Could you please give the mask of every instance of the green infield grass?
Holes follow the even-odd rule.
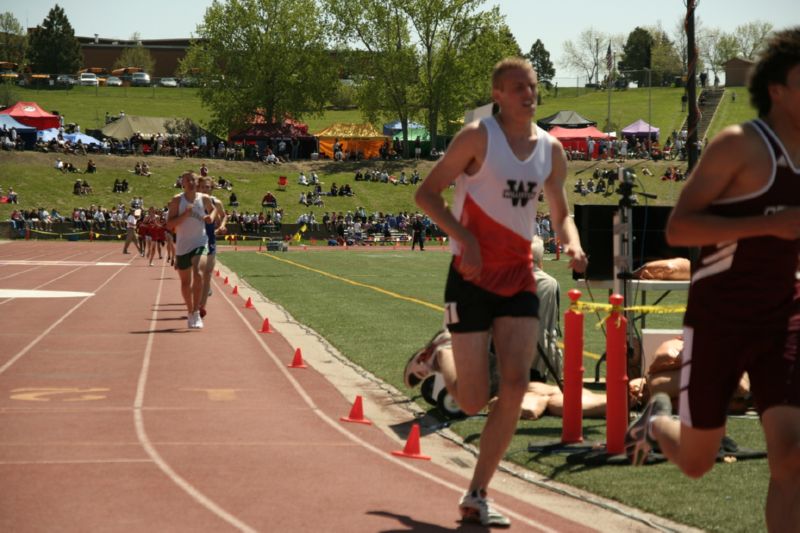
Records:
[[[449,256],[434,244],[424,253],[411,253],[407,247],[399,250],[335,251],[295,248],[288,253],[236,253],[230,245],[221,247],[220,260],[268,298],[280,304],[300,322],[318,332],[349,359],[416,399],[422,408],[431,409],[416,390],[409,390],[402,384],[402,371],[409,355],[422,346],[441,325],[443,289]],[[556,480],[683,523],[711,531],[764,531],[763,505],[769,476],[766,459],[742,460],[731,464],[720,463],[701,480],[688,480],[671,464],[659,464],[636,469],[626,465],[591,465],[578,460],[581,454],[528,452],[528,444],[541,445],[560,441],[561,418],[545,417],[538,421],[521,421],[506,459]],[[585,314],[585,377],[590,388],[602,387],[591,383],[597,359],[605,344],[602,330],[596,327],[599,317],[593,313]],[[741,447],[763,450],[765,446],[757,418],[731,419],[728,433]],[[562,311],[566,309],[566,292],[575,285],[563,257],[557,262],[552,254],[545,257],[545,270],[558,279],[562,289]],[[478,445],[485,418],[480,416],[451,423],[451,428],[471,443]],[[584,420],[584,437],[587,443],[603,443],[605,438],[604,420]],[[677,314],[648,315],[648,328],[678,328],[682,317]],[[673,292],[662,304],[685,304],[685,292]],[[595,290],[592,295],[599,301],[605,300],[607,292]],[[584,300],[592,299],[584,290]]]

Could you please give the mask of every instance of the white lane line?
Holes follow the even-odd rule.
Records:
[[[376,454],[386,460],[410,471],[444,487],[452,490],[460,495],[464,493],[464,488],[414,466],[406,460],[396,458],[387,451],[376,447],[351,433],[337,420],[330,417],[317,407],[311,397],[291,374],[286,365],[267,345],[263,340],[260,333],[253,328],[239,308],[231,299],[225,291],[218,288],[217,293],[222,295],[244,324],[246,328],[261,346],[274,363],[278,369],[290,383],[302,399],[315,414],[330,426],[355,443]],[[529,525],[549,533],[558,533],[560,532],[530,518],[503,507],[495,503],[494,507],[500,510],[505,514]]]
[[[240,520],[222,508],[182,477],[162,458],[149,439],[144,426],[143,413],[143,405],[151,358],[158,312],[164,281],[165,266],[162,266],[162,275],[160,280],[152,315],[152,320],[146,346],[141,370],[137,386],[137,391],[134,403],[134,422],[138,439],[147,454],[163,473],[198,503],[232,526],[242,531],[256,533],[255,529]]]
[[[88,296],[69,309],[66,313],[10,359],[5,364],[0,367],[0,375],[13,365],[45,337],[85,303],[90,300]],[[125,269],[121,268],[114,273],[104,282],[93,291],[93,293],[98,293],[120,273]],[[1,304],[6,302],[0,302]]]
[[[0,465],[63,465],[67,464],[71,465],[78,464],[117,464],[140,463],[145,463],[150,464],[153,462],[149,459],[104,459],[100,460],[42,460],[0,461]]]
[[[0,260],[0,266],[79,266],[83,267],[88,266],[124,266],[128,264],[124,262],[107,262],[85,261],[77,261],[55,260],[46,261],[32,260]]]
[[[12,299],[23,298],[63,298],[90,297],[94,295],[94,293],[71,291],[58,291],[36,290],[12,289],[0,289],[0,298],[8,298]]]
[[[31,272],[37,270],[42,267],[37,266],[30,268],[13,273],[6,276],[0,277],[0,281],[8,279]],[[76,253],[66,256],[66,258],[70,258],[82,254],[83,252]],[[32,258],[27,260],[34,260]],[[44,255],[46,254],[41,254]]]
[[[46,282],[39,285],[33,288],[33,290],[38,290],[59,280],[70,275],[75,272],[81,269],[81,267],[77,267],[61,275],[51,279]],[[0,302],[0,306],[13,300],[13,298],[8,298]],[[101,259],[106,256],[110,255],[111,251],[100,256],[98,259]],[[123,265],[127,266],[132,260]],[[87,293],[90,294],[95,294],[93,293]]]

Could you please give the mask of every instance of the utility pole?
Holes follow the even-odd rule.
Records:
[[[696,164],[698,159],[698,148],[697,144],[698,138],[697,131],[699,119],[698,114],[696,92],[696,77],[697,55],[695,32],[695,16],[696,0],[686,0],[687,11],[686,20],[686,25],[688,56],[687,91],[689,108],[688,123],[687,151],[689,160],[688,165],[688,171],[692,170]]]

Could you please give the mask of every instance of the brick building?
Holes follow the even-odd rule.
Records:
[[[94,37],[77,37],[80,44],[83,57],[83,67],[105,67],[110,73],[115,63],[125,48],[137,46],[140,42],[145,49],[149,51],[155,62],[154,72],[148,73],[154,78],[175,76],[179,64],[179,60],[184,58],[190,45],[190,39],[156,39],[135,41]]]

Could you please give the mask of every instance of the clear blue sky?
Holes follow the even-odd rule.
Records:
[[[560,62],[564,41],[577,38],[580,32],[590,27],[609,34],[627,34],[637,26],[650,26],[660,23],[667,33],[671,34],[676,23],[685,13],[684,0],[659,0],[598,2],[593,0],[486,0],[485,6],[498,5],[523,51],[527,52],[536,39],[541,39],[548,50],[560,76],[569,74]],[[189,37],[200,22],[211,0],[61,0],[57,3],[64,9],[78,36],[92,36],[96,33],[102,37],[126,39],[137,31],[143,39]],[[800,3],[796,0],[699,0],[697,14],[704,27],[730,32],[743,23],[758,20],[770,22],[778,29],[800,24]],[[56,2],[52,0],[0,0],[0,12],[10,11],[24,26],[35,26],[41,23]]]

